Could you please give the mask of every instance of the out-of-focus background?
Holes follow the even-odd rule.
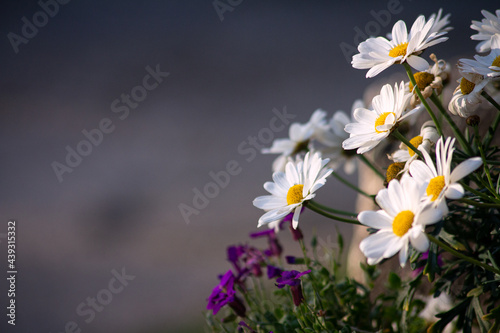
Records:
[[[440,58],[473,57],[475,42],[470,40],[472,19],[481,20],[481,8],[494,12],[497,1],[452,2],[390,0],[377,2],[212,0],[198,1],[10,1],[2,3],[1,17],[0,136],[0,266],[1,332],[70,332],[77,326],[83,332],[202,332],[205,303],[220,274],[231,268],[225,259],[227,245],[249,242],[248,233],[255,230],[261,211],[251,206],[254,197],[265,194],[261,184],[271,179],[272,155],[259,155],[252,141],[275,117],[274,109],[296,116],[293,121],[306,122],[314,110],[321,108],[329,112],[348,110],[369,84],[385,81],[394,68],[373,79],[365,79],[366,70],[354,70],[349,63],[358,43],[370,34],[385,35],[399,18],[411,25],[419,14],[429,15],[442,7],[452,14],[450,40],[431,49]],[[9,219],[15,219],[17,244],[16,327],[7,324],[7,249],[5,236]],[[179,210],[181,204],[192,207],[196,192],[212,181],[211,174],[225,170],[229,160],[238,162],[240,173],[230,177],[229,183],[186,219]],[[351,229],[305,211],[300,223],[307,237],[316,229],[325,244],[335,244],[337,226],[348,242]],[[318,201],[353,211],[355,193],[332,180],[318,192]],[[298,251],[287,230],[279,234],[288,252]],[[273,134],[274,138],[287,136],[288,126]],[[257,145],[270,146],[270,141],[257,140]]]

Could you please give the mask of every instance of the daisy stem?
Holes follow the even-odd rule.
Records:
[[[486,208],[500,208],[500,204],[495,204],[483,203],[463,198],[461,199],[457,200],[466,204],[472,205],[477,207]]]
[[[433,92],[433,93],[430,97],[430,98],[436,106],[440,112],[449,124],[451,126],[452,130],[463,149],[464,149],[469,156],[474,156],[472,149],[460,130],[447,112],[442,105],[437,95]]]
[[[500,112],[499,112],[498,112],[484,139],[483,146],[484,146],[487,151],[488,149],[492,139],[495,132],[500,122]],[[500,111],[500,105],[488,94],[483,90],[480,94],[491,103],[499,111]]]
[[[317,283],[315,279],[313,271],[314,271],[311,265],[311,260],[307,255],[307,250],[303,239],[300,239],[299,242],[300,245],[303,253],[305,262],[307,267],[311,272],[308,276],[311,279],[312,285],[314,292],[314,297],[316,303],[317,301],[322,309],[323,307],[319,294],[316,289]]]
[[[466,190],[485,200],[490,201],[493,199],[489,197],[489,196],[483,193],[473,189],[463,182],[460,182],[460,183],[464,188]]]
[[[345,185],[349,187],[359,193],[367,197],[372,198],[373,198],[373,196],[366,193],[353,184],[349,182],[343,178],[334,171],[333,170],[332,175]],[[345,215],[350,215],[348,214],[342,214]],[[325,210],[327,210],[326,208]]]
[[[422,152],[416,148],[413,144],[411,144],[409,140],[407,140],[396,128],[391,134],[406,145],[410,149],[411,149],[420,156],[420,158],[424,159]]]
[[[383,180],[385,180],[385,176],[367,159],[364,155],[359,154],[358,156],[361,160],[362,161]]]
[[[427,234],[428,239],[432,242],[436,244],[443,249],[448,252],[457,257],[467,261],[473,264],[481,267],[485,269],[498,275],[500,275],[500,270],[496,269],[493,267],[474,259],[467,256],[457,251],[450,246],[431,235]]]
[[[408,76],[422,104],[423,104],[434,123],[438,132],[439,136],[442,136],[442,133],[441,124],[434,113],[431,109],[425,98],[424,99],[414,77],[411,69],[410,65],[405,62],[406,63],[403,63],[404,66]]]
[[[483,148],[479,134],[478,127],[476,124],[474,127],[473,125],[474,134],[476,142],[483,164],[485,173],[489,184],[491,189],[495,188],[494,187],[491,177],[489,168],[487,162],[486,164],[486,160]],[[495,191],[495,195],[498,197],[498,193],[497,195]]]
[[[314,200],[314,204],[319,208],[325,211],[348,216],[355,217],[358,215],[354,213],[341,210],[339,210],[323,205],[315,201]],[[311,201],[313,201],[312,199]]]
[[[325,212],[318,207],[314,201],[309,200],[306,206],[308,208],[315,212],[328,218],[342,222],[343,222],[356,225],[362,225],[359,221],[352,219],[345,218],[330,214],[326,212]]]

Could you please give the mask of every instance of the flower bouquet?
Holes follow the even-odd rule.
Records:
[[[233,267],[220,276],[220,281],[207,300],[207,330],[215,332],[493,332],[500,332],[500,150],[495,140],[500,119],[500,104],[496,101],[500,94],[500,9],[494,14],[484,10],[482,21],[472,21],[473,40],[480,40],[473,59],[460,59],[456,65],[460,76],[457,85],[450,81],[451,66],[434,54],[429,54],[430,64],[424,55],[428,49],[447,40],[449,17],[440,10],[428,18],[419,16],[408,31],[406,23],[399,20],[386,37],[369,38],[358,45],[358,52],[352,59],[352,67],[367,70],[366,78],[372,78],[392,66],[403,68],[408,80],[386,83],[368,104],[356,100],[350,115],[339,110],[328,120],[326,111],[316,110],[307,123],[293,123],[289,129],[289,138],[275,140],[263,153],[280,154],[273,164],[272,181],[266,182],[263,187],[270,194],[257,197],[252,204],[265,212],[258,221],[258,227],[269,227],[250,234],[250,238],[266,238],[268,246],[264,249],[245,244],[228,246],[227,257]],[[322,249],[331,255],[319,256],[318,236],[312,235],[308,242],[300,229],[299,221],[305,208],[337,222],[365,226],[368,235],[359,243],[359,249],[366,258],[366,264],[360,264],[365,276],[354,278],[342,266],[343,237],[338,235],[336,248]],[[373,209],[353,213],[328,204],[328,198],[315,197],[331,176],[373,203]],[[377,193],[370,193],[345,179],[336,171],[343,166],[345,174],[352,174],[360,163],[381,182]],[[301,256],[286,256],[277,234],[286,226],[302,252]],[[447,86],[456,87],[449,101],[445,101],[444,92]],[[396,267],[386,266],[393,256],[397,261]],[[440,308],[430,307],[440,301]]]

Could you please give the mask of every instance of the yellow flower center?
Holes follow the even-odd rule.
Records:
[[[424,89],[434,81],[434,75],[430,73],[426,72],[418,72],[414,74],[415,81],[419,89],[419,90],[423,91]],[[413,91],[414,86],[410,81],[409,86],[410,91]]]
[[[406,234],[411,227],[415,217],[414,213],[408,210],[404,210],[397,214],[393,221],[393,233],[399,237],[401,237]]]
[[[491,67],[492,66],[500,67],[500,55],[496,57],[492,63]],[[496,71],[498,71],[497,69]]]
[[[472,92],[475,86],[475,84],[471,82],[464,78],[462,78],[460,82],[460,88],[461,92],[463,95],[467,95]]]
[[[303,199],[303,194],[302,196],[303,190],[303,186],[305,185],[300,184],[292,186],[288,191],[287,196],[287,204],[290,205],[300,203]]]
[[[392,112],[384,112],[376,119],[375,124],[375,130],[377,133],[388,132],[386,131],[378,131],[377,128],[378,126],[386,124],[385,123],[385,121],[388,115],[389,116],[391,114],[395,116],[396,115]]]
[[[439,196],[445,185],[445,181],[444,176],[440,175],[442,176],[438,176],[431,179],[428,186],[427,185],[426,193],[428,196],[432,195],[431,201],[435,201]]]
[[[406,42],[407,43],[402,43],[392,48],[389,52],[389,56],[394,57],[402,56],[406,55],[408,43]]]
[[[416,148],[417,148],[421,145],[423,141],[423,137],[421,136],[416,136],[410,140],[410,143]],[[416,152],[412,149],[408,147],[408,151],[410,156],[413,157]]]
[[[390,164],[388,168],[387,167],[386,178],[387,183],[394,179],[400,179],[402,175],[398,173],[404,169],[405,163],[403,162],[396,162],[391,164]]]

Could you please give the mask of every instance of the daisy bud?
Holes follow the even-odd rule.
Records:
[[[480,122],[480,117],[476,115],[472,115],[468,117],[467,117],[466,121],[467,125],[473,127],[477,126]]]
[[[386,184],[388,184],[391,180],[395,179],[400,180],[402,174],[400,173],[404,168],[406,163],[402,162],[396,162],[391,164],[390,164],[388,168],[387,167],[386,178]]]

